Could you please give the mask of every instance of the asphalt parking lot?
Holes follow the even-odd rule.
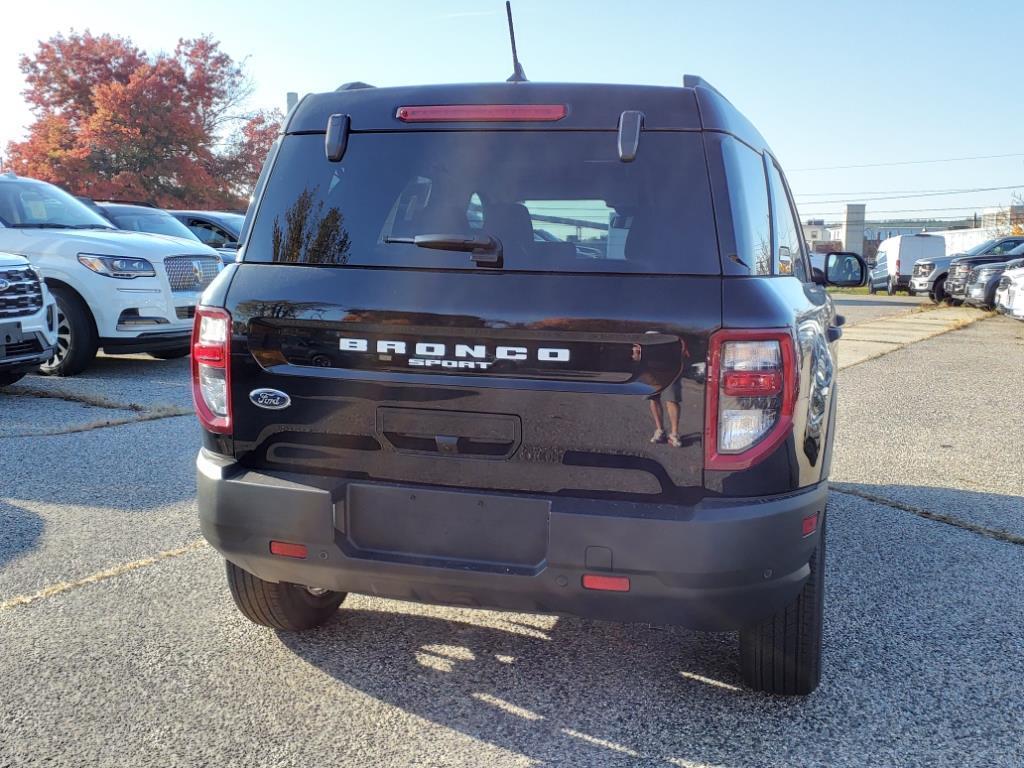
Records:
[[[332,623],[301,637],[254,627],[237,614],[228,594],[220,560],[198,537],[192,472],[198,434],[189,412],[187,362],[104,357],[80,379],[58,381],[33,377],[0,399],[0,647],[0,766],[370,765],[427,766],[1020,766],[1024,760],[1024,414],[1017,402],[1024,366],[1024,324],[992,317],[843,369],[828,524],[829,548],[824,682],[805,701],[768,697],[741,688],[734,635],[705,635],[674,628],[444,608],[350,596]],[[914,308],[882,297],[840,297],[850,325]]]

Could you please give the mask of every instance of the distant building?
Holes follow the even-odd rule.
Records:
[[[981,227],[1004,231],[1010,231],[1017,227],[1024,227],[1024,204],[1016,204],[1004,207],[984,209],[981,218]]]
[[[807,243],[812,251],[815,250],[818,243],[826,242],[832,240],[829,231],[823,219],[808,219],[802,226],[804,239]]]

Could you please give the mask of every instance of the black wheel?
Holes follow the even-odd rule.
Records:
[[[57,343],[53,357],[38,368],[43,375],[68,376],[80,373],[94,360],[97,350],[97,333],[90,313],[80,298],[70,290],[61,286],[55,286],[50,289],[57,303]]]
[[[897,290],[896,284],[894,278],[890,277],[887,285],[886,290],[887,295],[892,296],[896,294]]]
[[[179,359],[188,356],[192,350],[188,347],[178,349],[150,352],[148,353],[151,357],[162,360],[170,360]]]
[[[964,304],[963,300],[951,298],[948,299],[950,306],[958,307]]]
[[[780,695],[806,695],[814,691],[820,682],[821,666],[825,558],[825,520],[823,515],[818,549],[810,561],[810,576],[795,602],[761,624],[740,632],[740,657],[743,680],[752,689]]]
[[[0,389],[15,383],[24,377],[25,373],[4,373],[0,372]]]
[[[267,582],[226,560],[227,578],[231,594],[236,605],[243,615],[254,623],[281,630],[296,631],[308,629],[321,625],[333,615],[346,597],[347,593],[316,589],[294,584]]]
[[[912,289],[908,289],[908,295],[912,297],[916,297],[916,292],[915,290],[911,288]]]
[[[871,278],[869,276],[867,285],[868,293],[873,296],[876,292],[875,287],[873,283]]]
[[[940,304],[948,298],[944,288],[945,282],[945,276],[942,276],[933,283],[933,287],[930,296],[931,300],[936,304]]]

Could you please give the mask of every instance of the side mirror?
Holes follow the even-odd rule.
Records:
[[[823,273],[824,280],[820,284],[830,285],[840,287],[856,287],[865,285],[868,273],[867,265],[860,255],[850,252],[829,252],[825,258],[825,267]],[[815,282],[819,282],[817,273],[814,275]]]

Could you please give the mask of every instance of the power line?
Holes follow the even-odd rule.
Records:
[[[951,190],[935,191],[916,194],[900,195],[893,195],[877,197],[862,197],[856,198],[853,202],[866,202],[886,200],[905,199],[914,199],[918,198],[962,194],[969,194],[978,192],[1014,190],[1024,188],[1024,184],[1017,184],[1008,186],[970,188]],[[816,201],[820,204],[839,203],[845,202],[844,198],[843,199],[826,200]]]
[[[991,205],[966,206],[950,207],[924,208],[894,209],[872,209],[871,213],[902,213],[921,212],[944,211],[959,211],[969,213],[979,211],[984,208],[1000,208],[1005,206],[997,204]],[[798,206],[802,209],[808,206],[814,206],[813,202],[808,204],[801,204]],[[828,215],[826,214],[814,214],[817,215]]]
[[[842,191],[803,193],[794,193],[794,197],[800,198],[809,197],[842,196],[877,195],[900,194],[925,194],[935,192],[948,192],[953,193],[959,191],[957,188],[946,188],[938,189],[933,188],[929,189],[888,190],[860,191]]]
[[[786,172],[806,172],[863,168],[890,167],[899,166],[967,161],[1024,157],[1024,153],[1010,153],[1007,154],[934,159],[858,164],[830,166],[790,169]]]

